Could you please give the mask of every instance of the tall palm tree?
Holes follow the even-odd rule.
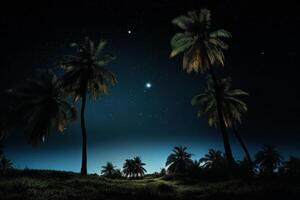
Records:
[[[192,154],[187,152],[187,147],[177,146],[179,147],[174,147],[173,152],[168,157],[165,166],[168,167],[167,171],[174,175],[186,173],[189,167],[192,165],[193,161],[191,158]]]
[[[110,177],[114,175],[112,174],[114,174],[116,170],[115,169],[116,165],[115,167],[111,162],[107,162],[105,166],[102,166],[101,174],[105,175],[103,176],[107,176]]]
[[[234,166],[234,161],[228,136],[222,112],[222,97],[217,78],[212,66],[224,66],[224,57],[223,50],[227,50],[229,46],[221,39],[231,37],[231,34],[227,31],[223,29],[212,31],[211,28],[211,14],[209,10],[205,9],[201,9],[199,14],[195,11],[191,11],[184,15],[178,16],[171,22],[184,31],[182,32],[176,33],[171,40],[172,51],[169,57],[174,57],[180,53],[184,53],[183,58],[183,69],[188,73],[195,72],[199,72],[203,73],[209,71],[213,79],[216,93],[215,93],[217,101],[217,110],[218,118],[223,139],[224,147],[227,159]]]
[[[218,150],[211,149],[210,148],[208,153],[204,155],[204,157],[200,159],[200,163],[204,163],[203,167],[209,169],[221,168],[224,164],[225,158],[222,152]]]
[[[53,131],[63,132],[67,124],[71,121],[76,119],[76,111],[64,98],[64,94],[59,85],[56,75],[50,70],[39,70],[37,73],[35,78],[26,80],[12,89],[8,90],[14,100],[14,108],[12,112],[16,113],[22,126],[23,126],[30,143],[35,145],[44,142],[46,136],[47,136]]]
[[[140,157],[135,157],[133,158],[134,164],[134,173],[136,177],[140,177],[144,176],[147,171],[144,167],[145,165],[146,164],[142,162]]]
[[[87,136],[85,122],[85,109],[87,96],[88,92],[93,98],[95,100],[100,96],[104,94],[108,93],[108,88],[110,84],[113,85],[117,82],[115,75],[111,72],[103,67],[115,59],[113,56],[102,53],[107,43],[106,41],[101,40],[97,46],[88,38],[86,38],[83,44],[79,44],[75,43],[71,44],[71,47],[75,48],[77,52],[73,55],[69,55],[65,57],[63,62],[61,62],[61,67],[64,69],[65,73],[62,78],[62,86],[70,95],[74,97],[74,103],[81,98],[81,118],[82,140],[82,159],[81,174],[86,176],[87,172]]]
[[[268,145],[264,145],[262,150],[258,152],[257,153],[255,156],[255,161],[260,171],[260,174],[263,175],[271,175],[273,174],[275,169],[282,165],[283,161],[283,159],[279,152],[277,150],[275,146]]]
[[[249,163],[252,163],[251,157],[249,152],[242,138],[238,132],[237,127],[238,123],[241,123],[241,119],[242,113],[246,113],[248,109],[246,104],[241,100],[237,98],[240,96],[244,96],[249,94],[239,89],[231,89],[231,80],[228,78],[224,78],[219,80],[219,86],[222,97],[220,102],[222,105],[222,113],[226,128],[232,128],[234,133],[242,147],[244,151]],[[216,93],[214,83],[210,77],[209,77],[207,81],[207,87],[204,92],[204,93],[194,96],[191,103],[195,106],[199,106],[198,116],[200,117],[204,114],[208,114],[208,122],[210,126],[219,127],[220,124],[218,116],[217,104]]]

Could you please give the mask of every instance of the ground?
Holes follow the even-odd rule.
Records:
[[[268,181],[254,180],[249,181],[241,180],[235,180],[216,182],[206,182],[204,181],[192,184],[188,184],[180,181],[167,181],[160,177],[148,176],[142,179],[135,180],[123,179],[110,179],[95,175],[90,175],[84,178],[77,173],[42,170],[30,170],[8,172],[0,177],[0,200],[14,199],[31,200],[73,200],[77,199],[84,200],[117,200],[122,199],[133,200],[168,199],[173,200],[189,199],[187,200],[200,199],[206,200],[215,199],[235,199],[239,200],[246,199],[281,199],[285,198],[292,199],[298,199],[300,192],[300,184],[291,184],[277,180]]]

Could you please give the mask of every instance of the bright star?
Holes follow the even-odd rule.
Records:
[[[130,34],[133,32],[130,30],[127,31],[129,35]]]
[[[152,86],[152,84],[148,82],[148,84],[147,82],[145,86],[147,87],[145,88],[151,88]]]

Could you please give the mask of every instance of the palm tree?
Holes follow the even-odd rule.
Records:
[[[14,108],[13,112],[17,114],[22,126],[24,126],[25,132],[28,137],[30,143],[37,144],[44,142],[46,136],[47,136],[53,131],[63,132],[67,124],[71,121],[76,119],[76,110],[64,99],[64,95],[59,85],[56,75],[50,70],[39,70],[37,73],[35,78],[26,80],[12,89],[8,90],[14,99]]]
[[[273,171],[278,168],[283,163],[283,159],[279,152],[277,151],[275,146],[268,145],[264,145],[262,150],[258,152],[257,153],[255,156],[255,162],[257,165],[260,171],[260,174],[263,175],[271,175],[275,172]]]
[[[116,178],[121,178],[122,177],[122,173],[120,169],[116,169],[114,172],[113,177]]]
[[[174,57],[180,53],[184,53],[183,58],[183,68],[188,74],[194,71],[203,73],[208,70],[212,77],[214,82],[216,101],[218,118],[222,135],[226,157],[231,164],[234,165],[234,161],[229,140],[227,131],[226,129],[222,111],[223,110],[221,102],[222,101],[222,97],[217,78],[212,66],[224,66],[224,57],[223,50],[227,50],[229,46],[221,39],[231,37],[231,34],[227,31],[223,29],[211,31],[211,14],[209,10],[205,9],[201,9],[199,14],[195,11],[191,11],[186,15],[177,16],[172,22],[184,31],[182,32],[176,33],[171,40],[172,51],[169,57]]]
[[[124,164],[123,167],[123,172],[126,177],[134,177],[134,168],[135,170],[134,161],[131,159],[126,159]]]
[[[200,159],[200,163],[204,163],[203,167],[207,169],[212,169],[221,168],[223,167],[225,162],[224,161],[226,160],[222,152],[218,150],[211,149],[210,148],[208,153],[204,155],[204,157]]]
[[[102,166],[101,174],[103,174],[103,175],[108,177],[112,177],[115,172],[115,167],[117,166],[114,166],[111,162],[107,162],[105,166]]]
[[[115,58],[110,55],[104,54],[103,51],[107,43],[106,41],[101,40],[97,46],[88,38],[86,38],[83,44],[79,44],[75,43],[71,44],[71,47],[75,47],[76,51],[75,55],[69,55],[65,57],[63,62],[61,63],[61,67],[64,69],[65,73],[62,78],[62,86],[70,95],[74,97],[74,103],[81,98],[82,99],[81,106],[81,118],[82,140],[82,159],[81,174],[86,176],[87,172],[87,136],[85,122],[85,109],[87,96],[88,92],[93,98],[95,100],[100,96],[104,94],[108,93],[108,88],[110,84],[114,85],[117,81],[114,74],[103,67],[115,59]]]
[[[3,154],[2,157],[0,160],[0,170],[3,174],[8,170],[13,168],[13,165],[11,161],[7,159]]]
[[[193,162],[191,158],[192,154],[187,152],[187,147],[177,146],[179,147],[174,147],[173,152],[168,157],[165,166],[168,167],[167,171],[174,175],[186,173],[188,169],[192,164]]]
[[[134,160],[134,173],[136,177],[140,177],[144,176],[147,171],[143,166],[145,166],[145,163],[142,162],[140,157],[134,157],[133,162]]]
[[[249,163],[252,163],[251,157],[249,152],[243,140],[237,130],[238,123],[241,123],[241,119],[242,113],[246,113],[248,109],[246,103],[237,98],[240,96],[247,95],[249,94],[239,89],[230,90],[231,84],[231,80],[228,78],[224,78],[219,80],[219,86],[222,97],[220,102],[222,105],[222,113],[226,128],[232,128],[236,136],[244,151]],[[216,93],[214,83],[210,76],[207,81],[207,87],[204,93],[194,96],[191,103],[195,106],[199,106],[198,116],[200,117],[204,114],[208,114],[208,120],[209,126],[213,126],[217,128],[219,127],[219,120],[218,115]]]

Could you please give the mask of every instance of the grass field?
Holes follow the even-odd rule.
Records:
[[[165,199],[176,200],[185,199],[189,200],[196,199],[235,199],[239,200],[244,199],[298,199],[300,192],[300,184],[288,183],[277,180],[266,181],[256,180],[246,181],[238,180],[234,180],[218,182],[200,182],[193,184],[189,184],[178,181],[167,181],[160,177],[148,176],[142,179],[135,180],[123,179],[110,179],[95,175],[90,175],[84,178],[77,173],[42,170],[26,170],[22,171],[16,171],[10,172],[5,175],[0,177],[0,200],[14,199],[31,200],[64,200],[68,199],[93,200],[100,199],[111,200],[127,199],[132,200]]]

